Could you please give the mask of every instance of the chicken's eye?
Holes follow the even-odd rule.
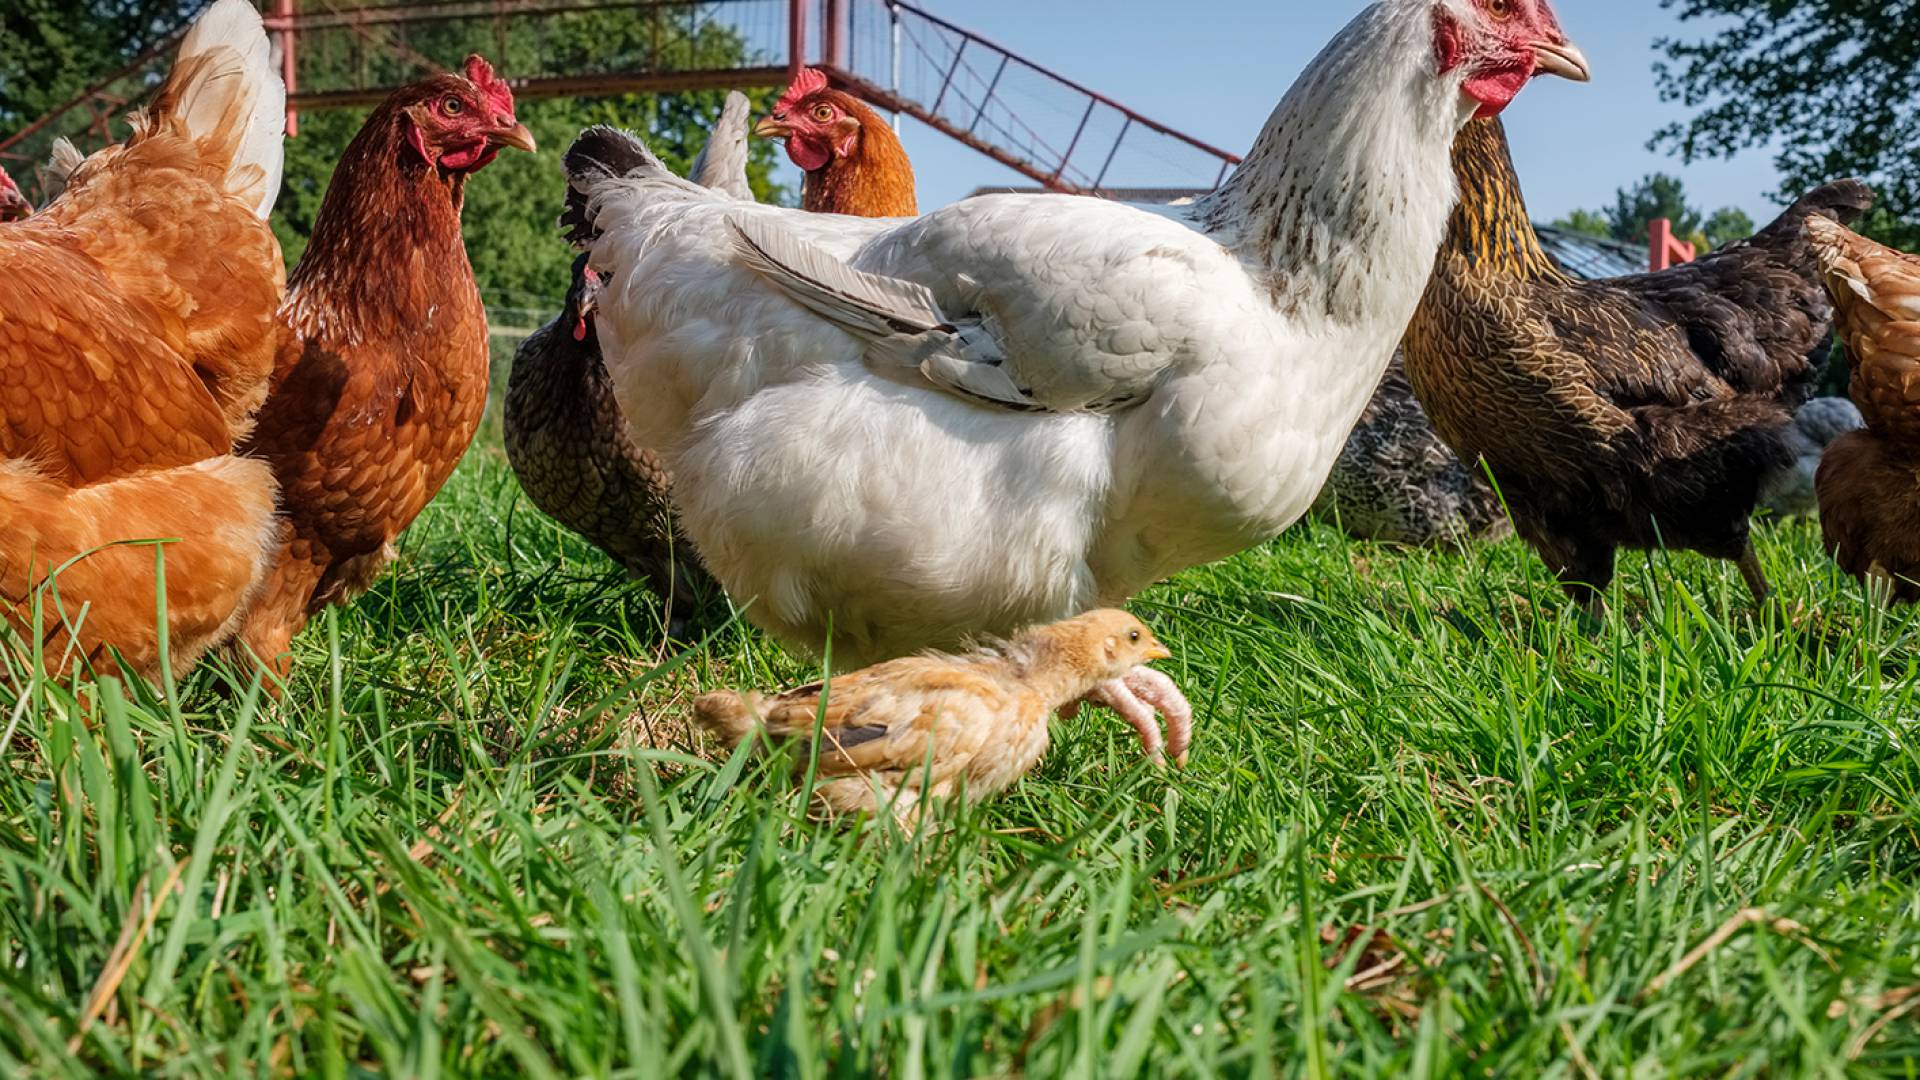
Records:
[[[812,111],[813,118],[817,121],[821,122],[825,122],[833,120],[835,116],[835,111],[833,107],[828,105],[823,104],[815,107]]]
[[[1141,638],[1140,632],[1137,629],[1129,632],[1129,641],[1133,643],[1138,643]]]
[[[1497,21],[1506,21],[1514,15],[1514,5],[1513,0],[1486,0],[1485,9],[1490,16]]]
[[[449,116],[457,116],[464,110],[464,104],[459,98],[450,96],[443,101],[442,106],[443,113]]]

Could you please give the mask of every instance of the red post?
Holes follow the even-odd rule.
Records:
[[[282,56],[281,60],[283,81],[287,98],[285,132],[287,137],[296,137],[298,133],[298,113],[293,101],[297,88],[295,9],[295,0],[276,0],[275,16],[278,23]]]
[[[822,32],[822,50],[824,63],[835,70],[846,71],[846,44],[844,34],[845,21],[843,9],[843,0],[826,0]]]
[[[1651,271],[1661,271],[1676,265],[1692,261],[1697,255],[1695,245],[1675,238],[1670,218],[1658,218],[1649,223],[1649,267]]]
[[[789,82],[797,78],[800,72],[806,65],[807,41],[807,9],[812,0],[790,0],[790,31]]]

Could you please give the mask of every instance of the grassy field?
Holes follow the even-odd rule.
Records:
[[[714,757],[681,722],[688,695],[709,687],[801,681],[813,668],[726,619],[684,659],[663,651],[653,599],[521,502],[499,451],[482,446],[407,540],[404,562],[369,596],[302,638],[296,684],[282,702],[258,702],[204,671],[174,691],[0,687],[10,762],[0,780],[0,1069],[8,1075],[556,1076],[767,1075],[1902,1075],[1920,1071],[1920,784],[1915,619],[1876,611],[1822,559],[1812,525],[1767,527],[1761,551],[1784,602],[1757,617],[1731,569],[1688,557],[1624,558],[1614,619],[1584,630],[1517,543],[1460,553],[1410,553],[1353,544],[1324,524],[1158,588],[1134,605],[1177,653],[1166,665],[1196,701],[1199,732],[1190,768],[1172,773],[1143,762],[1125,725],[1097,710],[1060,725],[1044,765],[1004,799],[947,815],[943,828],[915,837],[808,823],[778,767]]]

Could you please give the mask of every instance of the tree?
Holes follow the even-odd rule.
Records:
[[[1604,239],[1612,238],[1612,228],[1607,216],[1601,212],[1584,209],[1575,209],[1563,218],[1551,223],[1553,227],[1574,233]]]
[[[1690,118],[1659,131],[1653,143],[1679,152],[1683,159],[1722,158],[1763,146],[1777,146],[1774,160],[1783,177],[1783,202],[1825,181],[1849,175],[1863,176],[1879,190],[1883,211],[1868,223],[1886,239],[1911,246],[1920,241],[1920,228],[1912,222],[1920,208],[1920,43],[1920,3],[1866,3],[1859,0],[1662,0],[1662,8],[1677,10],[1681,21],[1709,20],[1715,30],[1699,39],[1663,38],[1655,44],[1667,57],[1655,67],[1664,98],[1699,110]]]
[[[1685,238],[1701,233],[1702,215],[1687,203],[1683,181],[1661,172],[1644,178],[1632,188],[1622,188],[1617,192],[1615,206],[1604,212],[1613,238],[1625,242],[1643,243],[1647,240],[1649,223],[1658,218],[1666,218],[1672,222],[1674,235]]]
[[[1743,210],[1733,207],[1724,207],[1708,217],[1701,230],[1711,248],[1719,248],[1751,237],[1757,230],[1753,221]]]
[[[36,119],[164,39],[201,5],[201,0],[10,0],[0,6],[0,132],[11,132]]]

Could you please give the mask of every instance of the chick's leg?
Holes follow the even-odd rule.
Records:
[[[1158,711],[1165,721],[1166,750],[1176,765],[1185,766],[1192,738],[1193,713],[1189,701],[1171,678],[1156,669],[1139,666],[1121,680],[1137,698]]]
[[[1165,751],[1171,750],[1176,764],[1184,764],[1191,739],[1192,714],[1190,705],[1179,689],[1167,676],[1151,668],[1137,667],[1127,675],[1097,686],[1084,700],[1110,708],[1130,724],[1139,736],[1145,754],[1156,761],[1163,760]],[[1164,743],[1157,710],[1166,717],[1166,734]],[[1069,717],[1077,709],[1077,704],[1062,712]]]

